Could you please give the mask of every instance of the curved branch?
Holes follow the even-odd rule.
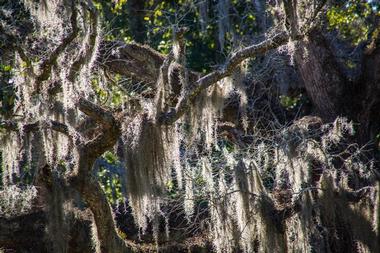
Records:
[[[111,112],[92,102],[82,97],[81,97],[77,100],[76,105],[79,109],[81,111],[88,116],[98,123],[102,125],[106,128],[110,128],[115,125],[117,124],[117,122],[115,118]]]
[[[165,59],[165,56],[147,46],[133,43],[127,44],[121,41],[104,41],[101,46],[100,51],[100,57],[99,61],[103,64],[104,67],[112,72],[127,76],[149,84],[155,84],[158,78],[160,67]]]
[[[82,145],[81,149],[82,155],[85,159],[87,164],[91,164],[91,166],[80,166],[84,168],[89,167],[85,170],[91,169],[94,162],[95,162],[96,158],[103,154],[106,151],[114,146],[121,133],[121,129],[120,122],[114,117],[113,113],[90,101],[82,97],[78,99],[76,104],[79,109],[80,110],[89,117],[102,126],[100,133],[93,138]]]

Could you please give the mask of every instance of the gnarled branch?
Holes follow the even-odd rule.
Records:
[[[111,128],[113,126],[117,124],[116,120],[112,113],[111,112],[92,102],[82,97],[81,97],[77,100],[76,105],[81,111],[94,120],[98,123],[102,125],[107,128]]]

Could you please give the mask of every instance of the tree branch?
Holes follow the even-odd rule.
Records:
[[[88,1],[89,6],[88,6],[83,3],[84,7],[88,9],[90,20],[90,29],[88,39],[85,44],[85,48],[83,51],[81,50],[78,57],[71,66],[69,71],[68,80],[73,81],[76,74],[81,68],[85,63],[89,62],[94,51],[96,45],[98,34],[97,26],[98,24],[98,17],[97,12],[94,8],[91,1]]]
[[[76,103],[76,106],[84,113],[98,123],[102,125],[106,128],[111,128],[115,125],[117,125],[117,122],[115,118],[111,112],[92,102],[82,97],[80,97]]]
[[[286,44],[289,40],[289,36],[287,32],[280,32],[274,36],[258,44],[252,45],[242,49],[233,54],[226,62],[221,68],[206,75],[198,79],[190,92],[188,92],[186,96],[181,98],[180,99],[175,109],[165,113],[160,118],[160,122],[167,125],[173,123],[181,117],[189,108],[190,102],[194,101],[199,94],[205,89],[209,87],[224,78],[232,74],[235,68],[241,63],[245,60],[251,57],[261,54],[265,53],[270,50],[277,48],[282,45]],[[300,34],[296,39],[303,38]]]
[[[93,103],[82,97],[78,99],[76,104],[79,109],[89,117],[102,126],[101,132],[92,139],[86,142],[81,148],[81,152],[83,152],[83,155],[88,164],[92,164],[95,162],[96,158],[103,154],[106,151],[114,146],[118,138],[120,137],[121,129],[120,123],[114,116],[111,112]],[[84,169],[87,166],[83,166]]]
[[[120,41],[114,41],[110,42],[104,41],[101,46],[100,53],[100,57],[99,61],[103,64],[104,67],[112,72],[134,78],[139,81],[142,81],[149,84],[155,84],[159,75],[159,70],[165,58],[165,56],[147,46],[133,43],[129,44],[126,44]]]
[[[49,121],[38,121],[30,124],[26,124],[22,126],[22,130],[25,132],[33,132],[37,131],[41,128],[46,127],[44,128],[49,128],[53,130],[69,136],[70,135],[68,127],[66,124],[56,121],[51,120]],[[12,131],[16,131],[20,130],[16,122],[12,121],[3,121],[1,122],[0,123],[0,128],[4,128],[4,129]]]
[[[68,45],[69,44],[75,39],[77,35],[79,30],[77,24],[77,11],[75,7],[75,1],[73,0],[71,2],[71,10],[72,12],[70,20],[72,29],[71,33],[66,37],[63,39],[61,43],[51,54],[41,65],[42,71],[37,77],[36,82],[37,80],[36,86],[37,84],[36,90],[39,91],[41,83],[42,82],[46,80],[50,77],[52,68],[55,64],[57,59],[61,53],[65,50]]]
[[[124,253],[134,252],[119,236],[116,231],[116,225],[114,221],[111,209],[105,196],[100,186],[95,177],[90,177],[85,179],[84,184],[76,185],[77,190],[82,193],[84,199],[91,210],[93,214],[97,232],[97,236],[100,249],[100,252],[107,253],[117,252]]]

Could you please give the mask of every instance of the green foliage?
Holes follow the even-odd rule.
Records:
[[[127,1],[125,0],[120,0],[116,1],[110,0],[94,0],[94,5],[98,10],[103,20],[103,24],[106,30],[105,39],[112,40],[117,39],[121,39],[129,43],[132,39],[130,32],[128,18],[126,9],[126,5]]]
[[[122,89],[122,85],[118,83],[120,80],[120,76],[118,75],[114,75],[112,80],[100,80],[100,76],[94,76],[91,81],[92,87],[99,100],[101,103],[111,107],[119,107],[126,100],[128,96],[132,96],[128,92],[124,92]]]
[[[106,168],[106,166],[101,166],[97,174],[100,184],[110,204],[113,205],[123,200],[123,196],[122,189],[121,179],[119,175],[113,172]],[[102,157],[105,161],[107,163],[112,166],[120,166],[120,162],[115,154],[109,151],[107,151]]]
[[[12,116],[13,107],[16,97],[12,81],[13,71],[13,69],[11,65],[7,64],[1,64],[0,62],[0,115],[1,115],[6,118],[10,117],[11,114]]]
[[[12,66],[8,65],[6,65],[0,64],[0,70],[4,72],[10,72],[12,70]]]
[[[372,28],[373,24],[372,19],[373,16],[379,15],[378,5],[372,1],[351,0],[349,1],[343,1],[339,4],[331,7],[327,13],[327,17],[330,28],[338,30],[341,36],[345,39],[351,40],[353,44],[356,45],[368,39],[369,33]]]
[[[292,96],[281,95],[279,96],[281,105],[288,110],[295,108],[299,103],[301,100],[302,95],[301,94],[299,95],[294,97]]]
[[[106,39],[120,39],[126,42],[135,41],[148,44],[162,53],[166,54],[170,51],[172,44],[172,30],[174,26],[187,27],[191,29],[186,35],[187,57],[187,63],[191,69],[201,72],[206,72],[215,64],[224,60],[226,55],[232,48],[241,37],[255,35],[258,31],[257,22],[252,1],[242,0],[232,0],[229,12],[229,16],[231,27],[230,31],[226,31],[225,37],[226,43],[223,51],[220,50],[220,45],[218,45],[218,24],[217,1],[208,1],[207,17],[208,21],[205,26],[205,30],[202,30],[200,12],[198,6],[198,1],[182,0],[166,0],[162,1],[154,0],[120,0],[116,1],[106,0],[95,0],[95,5],[99,10],[106,26]]]
[[[127,0],[114,0],[116,1],[112,1],[114,2],[114,6],[111,9],[113,13],[120,13],[123,7],[127,2]]]
[[[106,161],[107,163],[115,165],[116,164],[119,162],[118,159],[118,157],[113,153],[109,151],[107,151],[103,156],[103,157]]]
[[[104,167],[99,170],[98,174],[98,178],[101,186],[110,204],[113,205],[117,203],[118,202],[123,200],[123,195],[121,189],[121,182],[119,176],[115,174],[111,173],[105,168]]]

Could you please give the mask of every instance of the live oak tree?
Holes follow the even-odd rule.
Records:
[[[172,44],[165,55],[145,45],[107,39],[98,7],[100,1],[78,0],[26,1],[1,1],[0,20],[2,83],[2,189],[0,193],[0,248],[13,249],[19,252],[112,252],[157,251],[168,252],[213,250],[217,252],[347,252],[377,252],[379,248],[379,199],[376,136],[380,129],[379,111],[380,107],[378,16],[372,8],[363,18],[364,33],[356,36],[354,46],[331,29],[327,22],[339,28],[340,23],[333,11],[338,1],[251,1],[261,36],[251,38],[248,44],[238,42],[245,39],[232,32],[229,15],[233,1],[217,0],[219,50],[231,50],[222,64],[202,74],[188,68],[186,36],[191,30],[176,23],[170,27]],[[286,126],[273,109],[280,110],[279,102],[271,100],[272,90],[265,85],[277,82],[267,77],[273,75],[278,77],[277,83],[291,82],[289,76],[295,74],[310,100],[313,115],[297,119]],[[95,172],[103,155],[113,150],[122,164],[120,178],[125,189],[124,196],[129,207],[127,217],[134,220],[126,225],[130,231],[122,231],[120,218],[114,213]],[[144,1],[115,1],[114,9],[128,3],[130,13],[138,13],[129,20],[137,41],[143,42],[145,28],[138,29],[145,17],[139,13],[145,8]],[[208,1],[199,1],[192,6],[200,13],[201,29],[207,29]],[[350,1],[349,6],[358,6],[357,13],[362,14],[360,1]],[[271,65],[270,74],[264,74],[265,65]],[[232,33],[232,46],[225,43]],[[109,99],[116,94],[123,94],[117,99]],[[127,77],[129,81],[121,82],[119,77]],[[284,65],[292,65],[290,72]]]

